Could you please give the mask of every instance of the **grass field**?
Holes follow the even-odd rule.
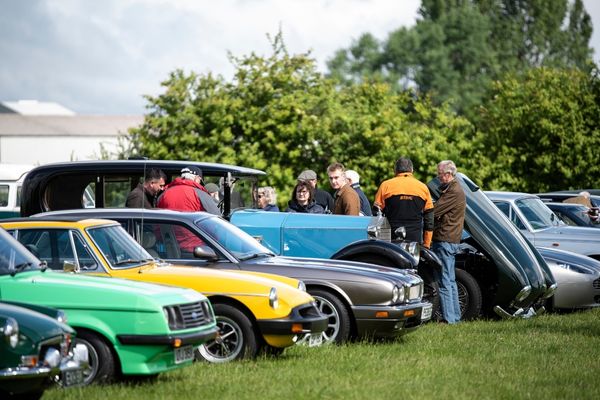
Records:
[[[431,323],[397,341],[386,343],[358,343],[337,347],[307,348],[299,347],[289,349],[280,357],[218,365],[197,363],[190,367],[160,375],[155,381],[142,384],[119,384],[62,390],[57,389],[47,390],[42,399],[258,399],[468,399],[600,399],[600,309],[590,311],[560,315],[545,315],[526,320],[468,322],[453,326]]]

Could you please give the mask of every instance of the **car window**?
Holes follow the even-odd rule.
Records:
[[[139,223],[135,230],[142,233],[140,241],[142,246],[151,255],[155,258],[170,259],[194,259],[193,251],[195,247],[207,247],[212,249],[218,253],[216,249],[208,243],[196,232],[183,224],[144,220],[142,228]]]
[[[73,239],[77,262],[79,267],[81,271],[96,271],[99,269],[100,263],[98,262],[85,241],[78,232],[72,231]]]
[[[137,267],[154,258],[141,246],[119,225],[111,225],[107,226],[92,227],[85,229],[90,236],[111,267],[112,268],[128,268]]]
[[[9,185],[0,185],[0,207],[4,207],[8,206],[9,190]]]
[[[261,244],[251,236],[232,224],[220,218],[206,218],[196,222],[196,224],[201,230],[205,234],[225,248],[239,259],[243,259],[248,258],[256,254],[271,254],[272,252]]]
[[[552,211],[538,198],[527,198],[523,199],[515,200],[515,205],[521,212],[533,229],[541,229],[550,227],[556,223],[556,218]]]
[[[526,228],[524,224],[519,217],[511,208],[510,203],[497,201],[493,203],[511,220],[511,221],[517,228],[522,230]]]
[[[65,261],[72,264],[76,262],[73,248],[68,229],[51,229],[37,228],[35,229],[18,229],[17,236],[18,241],[24,245],[30,252],[42,261],[46,262],[49,268],[62,271]]]

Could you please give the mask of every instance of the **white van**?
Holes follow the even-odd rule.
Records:
[[[13,164],[0,164],[0,218],[16,217],[20,216],[20,196],[22,183],[27,173],[35,167],[33,165]]]

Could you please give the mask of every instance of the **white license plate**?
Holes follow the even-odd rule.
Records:
[[[81,370],[65,371],[61,375],[61,382],[64,387],[79,385],[83,383],[84,380],[83,375],[83,371],[80,369]]]
[[[432,306],[430,303],[422,308],[421,319],[423,321],[425,321],[431,319],[432,315]]]
[[[193,346],[190,345],[175,349],[175,364],[178,364],[189,361],[194,359],[194,350]]]
[[[309,347],[313,347],[320,346],[322,343],[322,333],[317,333],[319,334],[310,334],[308,342],[309,343]]]

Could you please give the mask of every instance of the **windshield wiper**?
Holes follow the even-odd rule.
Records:
[[[269,252],[264,252],[260,253],[254,253],[250,255],[243,257],[238,258],[242,261],[244,261],[256,258],[265,257],[270,257],[274,256],[274,254]]]
[[[125,259],[114,263],[115,266],[132,263],[142,263],[147,262],[154,261],[154,259]]]
[[[16,265],[11,273],[11,276],[13,276],[20,272],[21,272],[26,268],[30,267],[33,264],[30,262],[26,262]]]

